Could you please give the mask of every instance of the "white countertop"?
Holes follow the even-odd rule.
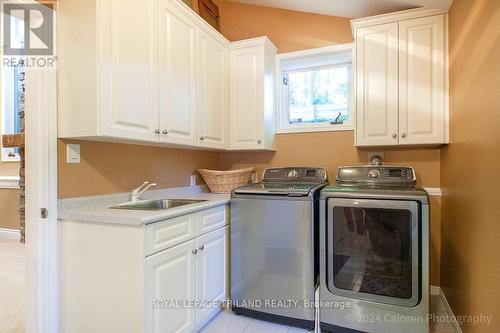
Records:
[[[64,199],[60,199],[58,203],[58,219],[62,221],[66,220],[88,222],[139,226],[206,209],[230,203],[230,194],[214,194],[209,192],[205,186],[195,186],[191,187],[186,187],[149,191],[140,198],[145,200],[154,199],[183,199],[208,200],[203,202],[177,207],[161,210],[139,210],[111,209],[110,207],[130,200],[130,193],[124,193],[108,195]]]

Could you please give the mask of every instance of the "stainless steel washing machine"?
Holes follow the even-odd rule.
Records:
[[[321,193],[320,204],[320,324],[322,330],[334,332],[409,333],[428,333],[429,293],[429,202],[427,192],[416,188],[416,177],[413,169],[406,167],[370,165],[338,168],[335,185],[324,188]]]
[[[231,197],[231,240],[230,244],[231,270],[231,293],[232,309],[236,314],[249,316],[264,320],[311,329],[315,326],[314,294],[318,284],[319,264],[318,260],[319,242],[319,192],[326,184],[326,170],[321,168],[291,168],[272,168],[264,170],[263,182],[242,187],[234,190]]]

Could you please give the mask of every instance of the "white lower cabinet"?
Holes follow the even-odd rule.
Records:
[[[61,220],[58,226],[60,241],[59,273],[61,310],[60,317],[60,331],[75,333],[104,332],[137,333],[189,333],[198,331],[220,311],[220,302],[226,299],[228,250],[228,207],[223,205],[139,226]]]
[[[195,330],[196,322],[195,309],[184,306],[184,301],[196,299],[196,271],[195,256],[192,252],[196,247],[196,240],[192,240],[175,247],[158,253],[147,258],[146,263],[146,332],[154,333],[179,332],[190,332]],[[178,306],[170,306],[174,303],[179,303]]]
[[[225,299],[226,293],[227,237],[228,227],[224,227],[148,257],[146,261],[146,333],[191,332],[200,329],[214,316],[219,312],[220,308],[217,304]]]
[[[227,258],[225,254],[227,253],[227,238],[228,226],[197,238],[196,273],[196,298],[198,301],[207,302],[205,306],[196,309],[196,326],[198,330],[202,327],[219,311],[219,307],[215,306],[214,302],[220,302],[224,300],[226,295],[226,276]]]

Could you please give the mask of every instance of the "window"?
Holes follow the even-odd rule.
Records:
[[[15,134],[21,132],[19,116],[21,97],[22,93],[21,91],[22,87],[21,82],[23,73],[18,66],[13,67],[9,66],[1,66],[0,71],[0,87],[1,91],[0,98],[1,101],[0,106],[1,111],[0,116],[1,123],[0,134]],[[18,19],[16,20],[12,20],[13,37],[12,44],[17,45],[22,49],[23,41],[23,21]],[[3,162],[20,161],[19,148],[1,148],[1,159]]]
[[[279,85],[280,99],[278,133],[324,131],[353,130],[353,120],[351,115],[352,95],[352,45],[348,44],[278,55],[280,71]]]

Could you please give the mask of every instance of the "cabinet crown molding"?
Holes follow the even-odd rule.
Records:
[[[424,17],[438,15],[447,14],[447,12],[442,10],[429,8],[425,7],[420,7],[422,8],[418,8],[389,13],[372,16],[356,19],[351,20],[351,24],[353,36],[355,35],[355,29],[362,27],[364,27],[394,22],[411,19]]]
[[[231,50],[235,50],[237,49],[255,46],[266,46],[270,47],[276,52],[277,52],[277,48],[267,36],[262,36],[260,37],[250,38],[248,39],[231,42],[230,47]]]

